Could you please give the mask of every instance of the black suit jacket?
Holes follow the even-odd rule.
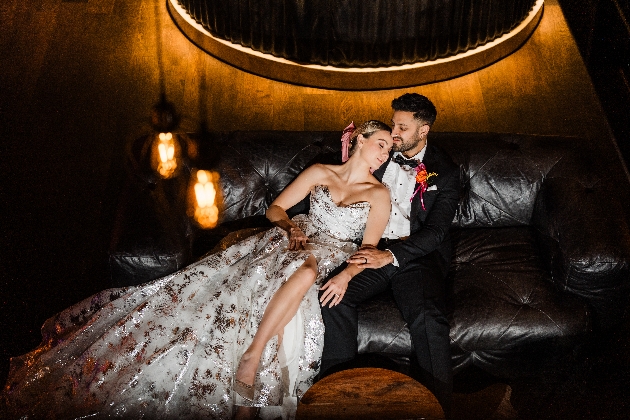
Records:
[[[387,247],[396,257],[401,268],[411,261],[437,250],[446,263],[450,262],[451,256],[451,247],[449,231],[458,206],[460,193],[459,167],[453,163],[450,157],[438,147],[428,143],[423,162],[428,173],[434,172],[438,175],[430,179],[429,186],[435,185],[437,189],[427,191],[423,194],[425,210],[423,209],[419,193],[413,198],[410,217],[410,235],[406,240],[392,244]],[[398,164],[389,160],[373,173],[381,181],[388,165],[397,165]]]

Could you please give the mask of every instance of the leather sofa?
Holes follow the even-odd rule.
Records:
[[[452,223],[453,259],[448,280],[452,350],[455,373],[473,365],[496,376],[508,377],[522,374],[545,359],[569,353],[595,334],[615,329],[627,310],[630,287],[630,184],[618,157],[587,148],[590,143],[573,138],[508,134],[431,132],[428,141],[441,146],[461,168],[462,193],[457,213]],[[219,226],[206,232],[193,226],[179,203],[186,181],[186,170],[178,180],[162,180],[152,175],[142,154],[144,139],[139,139],[129,148],[129,178],[121,196],[109,256],[113,286],[136,284],[169,274],[217,247],[269,226],[263,215],[268,205],[301,170],[312,162],[334,162],[339,156],[340,132],[303,132],[261,131],[257,132],[215,132],[198,139],[200,156],[220,171],[224,202]],[[408,330],[389,294],[384,294],[360,306],[359,353],[385,355],[402,371],[409,368],[411,345]],[[302,203],[290,211],[291,215],[305,210]]]

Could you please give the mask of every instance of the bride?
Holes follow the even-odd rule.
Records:
[[[12,359],[9,377],[2,393],[3,414],[9,418],[92,418],[110,417],[133,418],[229,418],[250,416],[258,406],[270,409],[270,415],[292,416],[297,399],[310,387],[318,371],[323,342],[323,324],[319,309],[318,292],[321,280],[357,250],[357,243],[376,246],[386,226],[390,210],[389,191],[369,173],[387,160],[392,144],[389,126],[379,121],[369,121],[356,128],[351,136],[350,158],[342,165],[315,165],[306,169],[271,204],[266,214],[275,227],[209,256],[174,274],[137,286],[105,290],[78,303],[47,320],[42,328],[43,343],[30,353]],[[344,271],[323,285],[322,305],[337,305],[343,298],[349,280],[363,269],[360,265],[350,264]],[[310,194],[310,213],[289,219],[286,210]]]

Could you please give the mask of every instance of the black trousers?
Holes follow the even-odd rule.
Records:
[[[357,354],[358,319],[356,305],[386,290],[391,287],[397,305],[409,327],[413,347],[420,369],[420,381],[437,397],[446,413],[450,410],[452,391],[452,365],[450,353],[449,325],[446,316],[445,293],[445,281],[448,265],[436,251],[428,255],[412,261],[403,268],[397,268],[391,265],[376,269],[366,269],[350,281],[345,295],[340,304],[332,308],[322,306],[322,314],[325,326],[325,336],[321,370],[322,374],[335,365],[353,359]],[[329,278],[344,269],[344,265],[333,272]]]

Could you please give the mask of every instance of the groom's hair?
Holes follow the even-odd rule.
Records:
[[[415,119],[419,120],[431,126],[435,121],[437,115],[437,111],[433,103],[425,96],[415,93],[407,93],[393,100],[391,105],[394,111],[401,111],[412,112]]]

